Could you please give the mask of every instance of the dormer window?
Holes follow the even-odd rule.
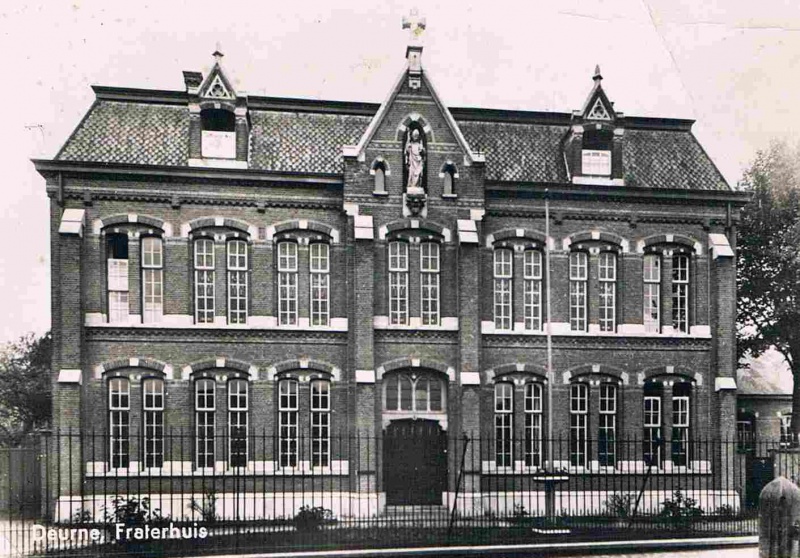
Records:
[[[587,176],[611,176],[612,167],[611,160],[612,137],[608,131],[600,130],[591,130],[585,132],[583,136],[582,155],[582,175]]]
[[[201,112],[202,138],[202,157],[207,158],[236,159],[236,132],[235,117],[232,112],[221,109],[206,109]]]

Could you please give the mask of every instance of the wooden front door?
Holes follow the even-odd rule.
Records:
[[[402,420],[391,422],[384,434],[383,470],[387,504],[392,505],[442,505],[442,493],[446,488],[447,475],[446,434],[435,420]]]

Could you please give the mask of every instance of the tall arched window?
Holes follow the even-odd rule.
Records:
[[[195,323],[209,323],[213,324],[215,312],[215,253],[214,240],[209,238],[201,238],[194,241],[195,298]]]
[[[151,378],[143,381],[142,385],[143,397],[143,424],[144,434],[143,438],[144,446],[143,451],[145,468],[159,468],[163,466],[164,456],[164,383],[162,379]]]
[[[659,382],[646,382],[644,386],[644,414],[643,419],[644,433],[644,460],[647,465],[660,466],[663,460],[662,449],[662,428],[663,416],[662,403],[663,385]]]
[[[541,251],[528,249],[524,253],[524,267],[523,271],[524,285],[524,310],[525,330],[540,331],[542,328],[542,280],[543,272],[542,255]]]
[[[129,269],[128,236],[125,232],[108,234],[106,238],[107,256],[108,315],[109,323],[126,323],[129,318]]]
[[[215,463],[215,416],[216,410],[215,381],[211,379],[200,379],[195,382],[195,407],[196,439],[196,467],[201,468],[213,468]]]
[[[509,248],[499,248],[494,250],[494,313],[495,329],[500,330],[512,330],[512,296],[513,274],[513,250]]]
[[[248,381],[240,379],[236,379],[228,381],[228,424],[229,446],[229,467],[246,467],[248,459],[248,414],[249,408]]]
[[[598,458],[600,466],[616,466],[617,413],[618,401],[618,388],[616,384],[610,383],[602,383],[600,386],[599,401],[598,436]]]
[[[163,314],[163,243],[161,238],[155,237],[144,237],[141,244],[143,315],[143,323],[155,323],[160,322]]]
[[[598,260],[599,298],[599,330],[605,332],[614,332],[616,327],[616,290],[617,268],[617,258],[615,253],[611,252],[600,252]]]
[[[588,448],[589,385],[582,383],[574,383],[570,385],[570,461],[573,466],[579,466],[583,467],[587,466]]]
[[[445,387],[444,380],[435,375],[426,373],[417,374],[401,373],[391,373],[384,380],[384,390],[385,394],[384,407],[385,411],[404,411],[424,413],[438,413],[445,411]]]
[[[542,467],[542,462],[543,450],[542,446],[543,432],[543,386],[539,383],[526,383],[524,393],[525,444],[525,464],[529,467]]]
[[[455,166],[451,163],[446,163],[442,169],[441,175],[443,182],[443,196],[453,196],[456,194],[455,189],[455,181],[457,174]]]
[[[279,463],[281,467],[298,467],[298,436],[299,432],[298,419],[299,406],[298,381],[294,379],[284,379],[279,381],[279,399],[278,403],[279,413]]]
[[[129,444],[130,432],[130,385],[127,378],[113,378],[108,382],[110,449],[109,460],[111,469],[128,468],[130,460]]]
[[[228,299],[228,324],[243,324],[247,323],[248,307],[248,246],[245,240],[230,240],[227,244]]]
[[[298,325],[298,246],[296,242],[283,241],[278,243],[278,297],[279,325]]]
[[[513,387],[512,383],[502,382],[495,384],[494,395],[494,416],[495,422],[494,426],[495,444],[495,462],[497,467],[513,467],[513,452],[512,448],[513,442]]]
[[[311,301],[310,322],[311,326],[328,326],[330,314],[330,253],[329,244],[317,242],[310,245],[310,295]]]
[[[689,263],[690,259],[688,255],[675,255],[672,259],[672,295],[673,325],[674,330],[686,333],[689,333],[689,310],[688,306],[689,298]]]
[[[376,160],[373,164],[371,171],[372,171],[374,182],[374,188],[373,193],[378,194],[386,193],[385,179],[386,173],[386,165],[384,161],[380,160]]]
[[[672,443],[671,454],[674,465],[679,466],[688,466],[690,459],[691,396],[691,384],[688,382],[677,382],[673,385],[672,402]]]
[[[408,243],[400,241],[393,241],[389,243],[389,284],[390,324],[397,325],[408,325],[408,282],[409,268]]]
[[[645,254],[643,260],[643,279],[644,283],[643,314],[643,320],[645,331],[649,333],[660,333],[661,305],[660,301],[661,293],[661,257],[657,254]]]
[[[588,275],[588,254],[585,252],[571,252],[569,256],[570,320],[570,326],[572,331],[587,331],[587,297]]]
[[[421,316],[423,325],[439,325],[439,285],[440,253],[439,244],[434,242],[422,242],[420,245],[420,284],[421,306]]]

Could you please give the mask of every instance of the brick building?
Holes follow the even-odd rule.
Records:
[[[119,493],[119,482],[138,481],[139,490],[198,493],[207,474],[225,483],[228,477],[251,479],[254,501],[284,502],[285,484],[322,477],[327,491],[354,494],[372,514],[388,503],[440,502],[453,492],[463,432],[480,441],[479,465],[465,471],[461,490],[472,509],[481,510],[483,493],[532,491],[530,481],[540,472],[558,470],[568,479],[642,474],[647,467],[706,478],[723,464],[713,452],[692,449],[692,440],[735,435],[735,222],[744,197],[732,191],[691,132],[692,120],[623,116],[605,94],[598,68],[583,108],[567,114],[446,107],[422,67],[422,46],[411,40],[402,70],[382,105],[248,96],[234,89],[218,54],[210,75],[184,71],[184,92],[95,87],[96,101],[53,160],[35,160],[51,198],[53,370],[56,430],[81,434],[75,443],[59,439],[60,470],[70,475],[52,487],[61,517],[86,503],[86,494]],[[500,486],[509,473],[523,484]],[[161,488],[140,488],[154,477]],[[404,483],[424,488],[404,493]]]

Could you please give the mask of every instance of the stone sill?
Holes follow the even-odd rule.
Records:
[[[670,327],[664,327],[660,333],[648,332],[639,324],[620,324],[615,332],[600,331],[596,324],[590,324],[588,331],[577,331],[571,330],[568,323],[551,322],[551,335],[556,336],[587,337],[624,338],[681,339],[711,339],[710,326],[702,325],[690,327],[690,333],[676,332]],[[547,335],[546,330],[526,330],[522,328],[523,323],[515,324],[514,329],[502,330],[495,329],[494,321],[481,321],[481,333],[488,335],[505,335],[543,337]]]
[[[131,315],[129,320],[125,322],[108,322],[106,315],[98,313],[86,313],[84,323],[85,327],[101,328],[152,329],[197,329],[212,330],[216,329],[231,330],[264,330],[287,331],[340,332],[348,332],[348,318],[330,317],[330,326],[310,326],[308,318],[300,317],[298,325],[279,325],[276,316],[249,316],[247,324],[228,324],[225,316],[215,318],[215,323],[194,323],[194,316],[188,315],[164,314],[161,321],[144,323],[137,319],[138,315]]]
[[[482,461],[480,473],[486,475],[545,475],[552,476],[575,475],[638,475],[647,474],[648,466],[642,461],[618,461],[616,467],[610,466],[600,466],[597,461],[591,462],[589,467],[573,466],[560,461],[555,462],[555,471],[548,471],[542,467],[536,467],[526,466],[523,461],[515,461],[513,467],[497,467],[493,461]],[[673,466],[671,462],[664,462],[660,468],[653,467],[650,474],[663,476],[676,474],[683,475],[709,475],[713,473],[709,461],[693,461],[691,467],[679,466]],[[479,471],[466,471],[476,473]]]

